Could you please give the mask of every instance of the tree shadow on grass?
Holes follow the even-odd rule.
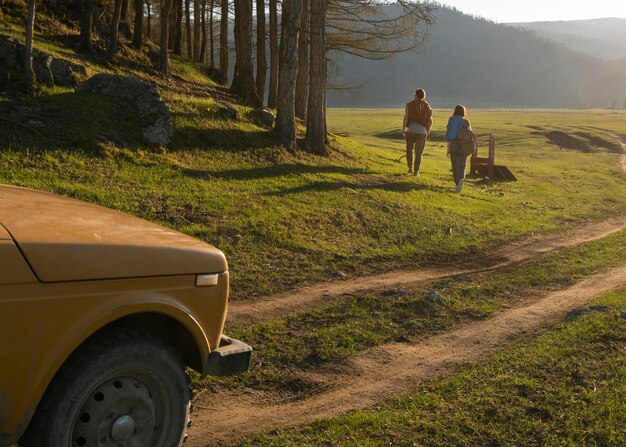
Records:
[[[61,93],[31,98],[0,102],[0,149],[57,151],[61,150],[78,150],[90,155],[101,156],[100,146],[102,142],[110,141],[121,147],[134,148],[144,146],[141,131],[141,124],[134,110],[125,103],[103,95],[87,93]]]
[[[258,129],[254,130],[228,129],[207,129],[191,126],[177,127],[170,148],[171,151],[201,149],[217,149],[235,152],[239,152],[253,149],[266,148],[270,146],[278,145],[276,138],[271,130]]]
[[[318,166],[295,163],[288,163],[271,166],[246,169],[235,169],[220,171],[210,171],[191,169],[186,169],[182,171],[184,175],[199,179],[208,179],[215,178],[229,180],[250,180],[293,175],[310,174],[338,174],[345,175],[366,174],[367,170],[360,168],[355,168],[339,166]]]
[[[391,140],[396,140],[404,143],[405,139],[400,129],[395,129],[390,131],[380,132],[372,135],[377,138]],[[433,130],[430,135],[428,141],[435,142],[445,142],[445,131]]]
[[[296,194],[306,192],[320,192],[346,190],[380,190],[394,192],[424,191],[441,192],[449,190],[440,186],[427,185],[409,182],[382,182],[376,183],[360,184],[343,181],[336,181],[334,182],[315,182],[305,185],[293,188],[289,188],[275,192],[267,193],[267,195],[274,196],[285,196],[291,194]]]

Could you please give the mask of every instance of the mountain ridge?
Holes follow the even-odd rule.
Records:
[[[328,104],[333,107],[402,107],[412,96],[412,92],[419,87],[426,87],[431,103],[438,107],[449,107],[462,102],[471,107],[504,107],[571,108],[608,107],[622,104],[626,97],[626,60],[607,61],[572,50],[559,43],[538,37],[536,33],[507,24],[498,24],[486,19],[473,17],[450,8],[438,7],[435,12],[437,22],[432,28],[428,39],[419,53],[402,53],[389,60],[378,62],[369,61],[346,55],[338,56],[336,61],[337,71],[332,82],[343,85],[362,86],[357,89],[328,92]]]
[[[562,21],[546,21],[530,22],[508,23],[508,25],[532,31],[539,36],[567,45],[570,49],[608,60],[626,57],[626,18],[606,17],[597,19]]]

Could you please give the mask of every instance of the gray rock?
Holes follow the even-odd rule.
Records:
[[[443,296],[436,292],[437,291],[432,290],[429,294],[428,296],[428,300],[429,300],[436,303],[441,304],[445,303],[445,300]]]
[[[169,122],[168,117],[159,117],[152,126],[146,127],[142,129],[142,134],[147,141],[154,144],[165,147],[169,144],[171,137],[174,133],[174,129]]]
[[[52,64],[53,60],[52,56],[36,51],[33,55],[33,67],[36,77],[37,82],[42,83],[48,85],[55,85],[54,78],[51,69]]]
[[[252,111],[251,115],[253,119],[259,122],[266,127],[272,127],[274,124],[274,120],[275,118],[273,113],[269,109],[263,108],[259,108]]]
[[[85,67],[66,60],[54,57],[48,54],[35,49],[33,52],[33,67],[37,82],[49,85],[72,87],[76,87],[87,75]],[[22,68],[25,48],[19,41],[12,40],[5,36],[0,36],[0,64],[8,68]]]
[[[175,130],[169,120],[169,110],[161,98],[157,84],[132,77],[109,74],[99,74],[90,78],[75,90],[79,93],[84,92],[97,93],[121,99],[137,109],[139,116],[144,124],[142,128],[142,135],[150,143],[166,147],[170,142]]]
[[[238,113],[237,109],[230,105],[231,104],[224,103],[219,106],[217,112],[222,118],[227,119],[233,119],[233,120],[238,118]]]
[[[12,41],[5,37],[0,37],[0,65],[4,66],[8,68],[16,68],[19,62],[16,43]]]
[[[620,310],[620,318],[625,319],[626,319],[626,311],[622,310]]]
[[[74,87],[78,86],[88,76],[84,66],[61,59],[53,58],[50,68],[54,81],[55,85]]]

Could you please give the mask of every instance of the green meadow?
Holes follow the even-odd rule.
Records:
[[[407,175],[405,161],[397,162],[404,150],[400,132],[401,110],[328,110],[328,124],[334,149],[328,158],[286,151],[276,146],[269,132],[249,118],[249,110],[238,106],[240,120],[222,119],[212,98],[170,91],[163,92],[178,131],[168,151],[143,145],[136,121],[130,110],[107,98],[55,89],[22,105],[53,111],[44,128],[27,128],[16,124],[10,110],[15,104],[5,101],[0,110],[2,125],[8,130],[0,134],[0,182],[56,192],[127,212],[168,226],[216,245],[226,253],[231,268],[233,300],[276,293],[307,281],[322,281],[340,276],[381,272],[405,266],[434,265],[469,259],[478,252],[537,231],[558,231],[569,225],[626,213],[626,179],[617,165],[619,146],[610,133],[626,136],[626,114],[603,111],[537,111],[469,110],[468,117],[484,143],[489,132],[497,138],[496,163],[507,165],[519,180],[514,182],[485,183],[482,178],[469,178],[462,194],[455,194],[445,153],[444,131],[449,111],[436,110],[432,138],[427,144],[420,178]]]
[[[452,330],[460,325],[486,319],[498,312],[538,298],[552,290],[561,289],[626,262],[626,229],[599,240],[586,243],[500,270],[459,275],[414,286],[390,290],[352,293],[322,305],[301,310],[269,321],[229,326],[228,331],[230,336],[243,340],[255,347],[254,365],[247,373],[229,378],[209,378],[203,381],[194,373],[194,386],[198,389],[208,386],[226,386],[232,388],[249,388],[294,393],[314,392],[314,387],[298,377],[300,372],[344,362],[370,348],[394,342],[416,342],[438,333]],[[433,289],[444,297],[441,304],[427,298]]]
[[[354,412],[344,417],[326,419],[297,428],[279,428],[237,444],[241,446],[407,446],[488,446],[513,445],[536,446],[554,445],[565,446],[616,446],[626,444],[626,429],[623,422],[626,417],[626,327],[623,316],[614,308],[626,308],[626,289],[595,300],[591,305],[610,306],[609,312],[593,312],[569,322],[563,322],[536,338],[505,349],[484,362],[444,376],[422,382],[403,396],[380,404],[374,409]]]
[[[469,175],[462,193],[456,194],[446,153],[445,127],[452,110],[435,109],[433,131],[426,145],[419,178],[407,173],[402,125],[403,109],[327,109],[331,148],[328,157],[284,150],[248,107],[208,76],[207,66],[172,55],[170,78],[160,78],[148,55],[158,47],[148,42],[140,52],[127,45],[119,62],[104,65],[100,57],[85,56],[58,37],[74,35],[77,29],[50,17],[39,7],[34,48],[84,65],[89,75],[100,72],[139,77],[157,83],[177,132],[168,148],[147,145],[141,134],[142,123],[131,106],[102,95],[75,93],[72,89],[43,87],[33,98],[0,97],[0,183],[35,188],[91,202],[153,221],[210,243],[224,251],[229,263],[232,301],[256,300],[301,286],[408,268],[467,265],[495,249],[539,233],[561,233],[583,224],[626,216],[626,175],[619,162],[626,137],[626,110],[473,109],[468,103],[468,117],[480,141],[480,155],[485,157],[490,134],[496,139],[496,164],[507,166],[518,181],[505,182]],[[546,323],[547,328],[509,342],[489,357],[440,374],[364,410],[300,425],[273,428],[238,441],[240,446],[553,446],[626,446],[626,288],[589,303],[606,307],[571,320]],[[521,263],[382,290],[356,291],[264,321],[246,323],[227,319],[225,333],[254,347],[251,370],[237,376],[203,379],[190,369],[191,388],[211,400],[211,394],[248,397],[260,393],[267,402],[282,403],[323,393],[326,382],[340,385],[352,363],[370,349],[393,343],[414,343],[486,319],[626,263],[626,229],[622,229],[604,238],[553,251]],[[0,33],[23,40],[23,25],[4,20]],[[235,119],[223,116],[224,103],[238,111]],[[303,122],[298,123],[299,141],[304,138]],[[5,72],[20,79],[21,69]],[[441,300],[428,298],[434,290]],[[196,412],[210,411],[197,404]]]

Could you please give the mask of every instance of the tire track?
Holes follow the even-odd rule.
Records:
[[[626,228],[626,215],[597,223],[578,226],[556,234],[546,235],[534,234],[521,241],[492,250],[490,254],[478,257],[473,260],[473,266],[460,266],[428,268],[394,271],[377,275],[369,275],[341,281],[317,284],[253,300],[236,301],[229,303],[227,323],[232,325],[270,320],[330,302],[334,302],[348,295],[360,292],[386,290],[394,287],[409,286],[424,282],[432,281],[463,274],[477,273],[509,267],[544,255],[548,253],[600,239]]]
[[[499,312],[487,320],[464,324],[449,332],[429,337],[416,343],[393,343],[373,348],[340,365],[322,368],[305,374],[318,383],[319,394],[298,401],[271,403],[267,394],[260,391],[224,392],[202,396],[195,405],[199,409],[194,418],[194,425],[190,431],[189,447],[203,447],[223,445],[272,427],[305,423],[321,418],[340,415],[352,410],[368,408],[388,396],[407,392],[420,381],[454,369],[464,364],[476,362],[503,346],[534,333],[561,318],[569,311],[586,304],[593,299],[626,285],[626,265],[584,280],[569,288],[537,297],[533,302]]]

